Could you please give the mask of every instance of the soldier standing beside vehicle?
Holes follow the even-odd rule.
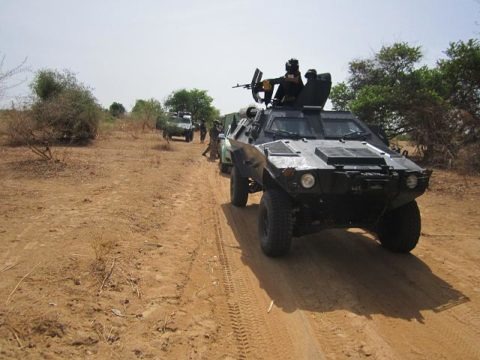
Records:
[[[209,159],[212,161],[216,160],[218,157],[218,135],[219,135],[221,131],[220,127],[220,123],[218,120],[214,120],[213,125],[209,132],[209,135],[210,139],[209,144],[205,150],[202,154],[204,157],[208,151],[210,151],[210,155]]]
[[[200,122],[199,131],[200,129],[200,140],[202,144],[204,143],[207,132],[206,124],[204,119],[203,118]]]

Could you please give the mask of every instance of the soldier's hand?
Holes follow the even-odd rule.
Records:
[[[262,87],[264,91],[268,92],[272,90],[272,86],[269,80],[264,80],[262,83]]]

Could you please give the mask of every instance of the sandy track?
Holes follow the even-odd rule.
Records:
[[[256,235],[257,213],[260,194],[252,195],[246,208],[238,209],[229,205],[229,178],[218,171],[217,165],[200,156],[204,145],[174,141],[171,151],[165,151],[156,135],[133,136],[119,133],[84,149],[71,149],[63,169],[44,168],[39,162],[23,160],[29,157],[28,150],[2,148],[0,201],[0,358],[61,358],[282,359],[334,359],[357,358],[398,359],[480,359],[480,218],[477,206],[480,196],[477,178],[464,179],[444,172],[437,173],[431,189],[419,202],[423,217],[422,240],[410,256],[400,256],[384,251],[370,234],[358,229],[328,231],[294,240],[291,255],[281,259],[270,259],[261,254]],[[91,242],[115,244],[104,260],[104,269],[100,269]],[[99,292],[103,279],[106,286]],[[112,275],[105,280],[112,266]]]

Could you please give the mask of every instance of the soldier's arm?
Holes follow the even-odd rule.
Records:
[[[284,77],[279,77],[281,78],[267,79],[266,79],[256,84],[254,88],[256,92],[261,91],[263,91],[268,92],[273,90],[273,86],[277,84],[280,84],[283,78]]]

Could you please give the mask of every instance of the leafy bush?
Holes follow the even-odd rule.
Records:
[[[166,113],[164,112],[160,102],[157,100],[152,98],[148,100],[138,99],[132,109],[131,113],[133,119],[141,122],[143,132],[147,128],[154,129],[158,121],[163,119]]]
[[[34,80],[31,85],[32,90],[39,99],[44,101],[54,97],[60,93],[67,88],[75,87],[76,81],[74,75],[68,72],[61,73],[51,70],[40,70],[37,74]]]
[[[461,162],[469,166],[475,163],[474,159],[466,161],[459,159],[469,159],[470,154],[476,154],[480,137],[480,41],[472,39],[465,42],[461,41],[451,44],[445,52],[446,58],[438,61],[434,69],[419,65],[422,55],[420,47],[413,47],[404,42],[382,47],[372,58],[350,61],[349,68],[350,75],[346,83],[341,83],[333,87],[330,96],[334,110],[350,110],[368,123],[382,126],[390,137],[407,134],[419,146],[424,161],[433,165],[446,166],[460,166]]]
[[[90,90],[78,82],[73,74],[67,71],[61,73],[50,70],[41,70],[37,74],[31,86],[34,92],[37,97],[37,101],[32,105],[32,112],[37,128],[47,130],[51,135],[50,142],[63,141],[75,143],[83,143],[95,138],[101,113],[101,110]]]

